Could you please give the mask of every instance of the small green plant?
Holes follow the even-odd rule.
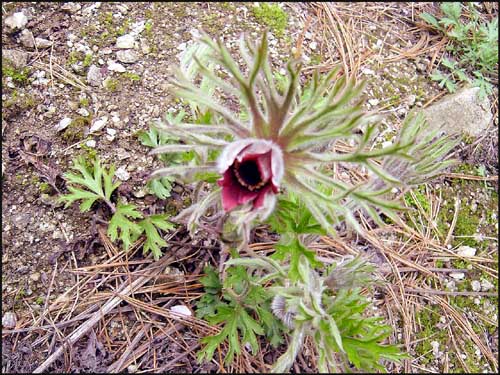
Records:
[[[112,164],[108,170],[101,165],[99,158],[95,158],[92,165],[86,162],[85,157],[79,157],[73,161],[73,168],[77,173],[68,172],[64,174],[67,183],[67,187],[70,193],[62,196],[58,199],[67,207],[76,201],[80,201],[80,211],[85,212],[90,210],[94,203],[101,201],[105,203],[112,213],[109,223],[107,233],[112,241],[121,240],[126,251],[144,232],[146,239],[143,249],[144,254],[151,252],[156,261],[162,254],[161,248],[168,246],[157,231],[160,230],[167,231],[174,228],[173,224],[169,223],[167,215],[163,214],[144,216],[133,203],[125,204],[118,199],[118,204],[112,198],[113,192],[119,187],[120,183],[114,179],[115,168]]]
[[[121,89],[121,85],[119,81],[118,80],[114,78],[108,77],[103,82],[103,86],[108,90],[111,92],[115,92]]]
[[[457,82],[471,83],[474,87],[480,87],[480,97],[493,93],[493,80],[498,68],[498,16],[489,22],[483,22],[473,3],[469,3],[466,7],[469,14],[468,18],[463,17],[463,5],[459,2],[441,3],[441,10],[445,16],[439,19],[428,13],[423,13],[419,16],[434,28],[446,35],[451,41],[447,48],[451,58],[444,58],[441,62],[444,71],[436,70],[431,74],[431,79],[438,82],[441,87],[446,87],[449,92],[457,91]]]
[[[155,148],[174,143],[178,140],[174,137],[160,132],[153,126],[150,127],[148,131],[140,131],[137,133],[137,137],[143,145],[151,148]],[[173,176],[165,176],[152,179],[147,183],[147,187],[151,193],[157,196],[158,198],[163,199],[170,197],[170,193],[172,188],[172,184],[175,179]],[[178,164],[184,159],[178,154],[157,154],[158,159],[164,163],[164,165],[173,165]],[[174,124],[180,123],[185,116],[185,112],[181,110],[175,117],[171,114],[166,115],[166,120]]]
[[[259,3],[258,5],[253,7],[252,11],[256,19],[261,23],[269,27],[278,37],[282,37],[286,28],[288,20],[287,14],[281,7],[276,4],[272,3]]]
[[[136,82],[134,81],[139,81],[141,78],[141,76],[135,73],[128,72],[124,72],[122,75],[122,77],[130,80]]]
[[[27,84],[30,71],[30,67],[25,67],[21,69],[17,69],[13,67],[7,59],[2,58],[2,77],[11,77],[13,81],[23,85]]]
[[[92,63],[93,56],[90,52],[89,54],[86,54],[83,60],[83,66],[85,67],[89,67]]]
[[[151,38],[153,34],[152,32],[153,26],[153,21],[150,19],[149,18],[145,24],[145,26],[144,33],[146,37]]]
[[[81,98],[79,101],[80,106],[85,107],[87,107],[88,108],[90,103],[88,98]]]
[[[228,342],[228,351],[224,361],[227,365],[232,363],[235,355],[239,355],[244,344],[249,343],[253,354],[257,353],[258,347],[257,336],[267,336],[271,344],[275,347],[283,341],[282,324],[272,313],[270,308],[272,294],[257,282],[259,278],[249,274],[243,266],[228,267],[226,280],[221,281],[212,267],[205,267],[205,275],[200,280],[206,292],[198,302],[196,315],[200,318],[204,318],[214,325],[222,323],[222,329],[219,334],[203,338],[204,347],[198,354],[198,360],[210,360],[218,346],[224,342]]]

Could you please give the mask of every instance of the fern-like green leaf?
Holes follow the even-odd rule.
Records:
[[[158,234],[158,229],[166,230],[165,231],[173,229],[174,225],[170,223],[166,220],[167,216],[166,214],[160,214],[156,215],[147,216],[137,224],[144,230],[146,236],[146,240],[143,246],[143,253],[145,254],[149,251],[151,251],[155,260],[157,260],[162,256],[161,248],[167,246],[167,242]]]
[[[123,242],[123,244],[126,251],[134,241],[140,236],[144,229],[136,223],[130,220],[130,218],[135,219],[144,217],[141,213],[137,211],[136,207],[132,204],[123,204],[120,202],[117,206],[116,211],[110,220],[107,233],[112,241],[119,239]]]
[[[80,156],[73,161],[72,168],[80,173],[74,173],[68,172],[63,175],[68,182],[68,189],[71,194],[63,195],[58,199],[62,202],[66,202],[66,207],[78,200],[82,200],[80,207],[81,212],[88,211],[96,200],[101,199],[109,203],[113,191],[121,184],[118,181],[113,183],[115,168],[112,164],[108,172],[104,167],[102,167],[99,159],[95,158],[93,167],[88,166],[84,158]]]

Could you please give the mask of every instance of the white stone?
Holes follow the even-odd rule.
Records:
[[[309,46],[311,50],[316,50],[317,46],[317,42],[313,41],[314,42],[311,42]]]
[[[85,108],[81,108],[77,110],[77,113],[84,117],[88,117],[90,114],[90,112]]]
[[[431,341],[430,344],[432,348],[433,355],[437,357],[439,352],[439,342],[435,341]]]
[[[473,280],[471,283],[472,290],[475,292],[479,292],[481,289],[481,283],[477,280]]]
[[[93,139],[88,140],[86,143],[85,143],[87,147],[94,148],[96,147],[96,141]]]
[[[11,312],[6,312],[2,318],[2,325],[4,328],[11,329],[15,328],[17,321],[17,319],[15,313]]]
[[[35,40],[36,47],[42,49],[48,48],[52,46],[53,42],[46,39],[41,38],[37,37]]]
[[[380,101],[378,99],[374,98],[373,99],[369,99],[368,102],[371,106],[375,106],[379,104]]]
[[[14,50],[2,49],[2,58],[8,59],[12,64],[14,68],[19,69],[21,69],[25,67],[27,63],[28,59],[28,55],[26,52],[22,51]]]
[[[175,305],[170,308],[171,311],[178,314],[186,316],[191,316],[192,314],[191,310],[186,306],[184,305]]]
[[[186,43],[184,42],[180,44],[177,47],[177,49],[181,51],[185,51],[187,46],[186,47]]]
[[[374,75],[375,73],[374,71],[368,68],[363,68],[361,72],[365,75]]]
[[[122,181],[127,181],[129,178],[130,180],[130,175],[125,168],[125,167],[122,166],[116,170],[115,174],[118,179]]]
[[[61,6],[62,11],[63,10],[71,14],[71,13],[75,13],[79,10],[81,9],[81,5],[77,3],[67,3]]]
[[[431,129],[441,129],[450,134],[458,134],[465,132],[472,136],[478,136],[482,135],[491,122],[493,115],[490,108],[491,104],[488,98],[479,99],[478,93],[479,87],[461,89],[452,95],[446,95],[443,99],[421,111],[429,123]]]
[[[111,71],[122,73],[126,71],[125,67],[122,65],[113,61],[109,60],[108,63],[108,69]]]
[[[460,246],[457,250],[457,255],[464,257],[471,257],[475,256],[476,252],[476,249],[468,246]]]
[[[57,132],[61,131],[65,129],[71,124],[72,120],[71,118],[66,117],[62,119],[54,128]]]
[[[126,63],[135,63],[139,58],[139,57],[138,53],[133,50],[120,50],[122,51],[117,51],[116,55],[118,60],[121,62]]]
[[[112,136],[116,135],[117,131],[115,129],[111,128],[107,128],[106,131],[108,135]]]
[[[118,37],[116,43],[116,47],[122,49],[127,49],[134,48],[135,40],[135,38],[133,34],[125,34],[125,35]]]
[[[139,21],[133,24],[132,23],[131,30],[132,28],[131,34],[134,35],[139,35],[145,28],[145,21],[143,20],[141,21]]]
[[[91,86],[98,87],[101,85],[103,77],[103,76],[100,69],[94,64],[89,67],[89,69],[87,73],[87,81]]]
[[[101,130],[106,124],[108,120],[108,118],[107,116],[103,116],[102,118],[95,121],[91,127],[89,131],[89,133],[92,133]]]
[[[463,272],[453,272],[449,274],[449,276],[456,280],[459,280],[464,279],[465,275]]]
[[[22,12],[18,12],[6,18],[4,22],[6,26],[13,30],[20,29],[18,30],[23,29],[26,25],[28,21],[28,19],[26,15]]]
[[[488,291],[494,288],[496,286],[489,281],[485,279],[484,278],[481,282],[481,289],[484,291]]]

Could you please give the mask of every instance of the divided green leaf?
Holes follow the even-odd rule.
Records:
[[[146,236],[146,240],[143,246],[143,254],[145,254],[149,251],[151,251],[155,260],[157,260],[161,257],[162,253],[161,248],[167,246],[167,242],[162,238],[158,232],[158,228],[159,229],[166,231],[173,229],[174,225],[166,220],[169,216],[165,214],[159,214],[146,217],[138,223],[138,226],[144,231]]]
[[[107,172],[101,165],[100,160],[96,158],[92,167],[88,166],[84,158],[81,156],[73,161],[72,169],[80,173],[66,172],[64,176],[68,182],[68,189],[71,194],[63,195],[58,199],[66,203],[65,207],[67,207],[77,200],[82,200],[80,207],[81,212],[87,212],[96,200],[101,199],[109,203],[112,193],[120,184],[120,182],[113,182],[115,168],[113,164]]]
[[[112,241],[119,239],[123,242],[123,244],[126,251],[134,241],[140,236],[144,229],[144,228],[129,219],[143,218],[143,216],[136,208],[133,204],[123,204],[119,202],[116,208],[116,211],[110,220],[107,233]]]

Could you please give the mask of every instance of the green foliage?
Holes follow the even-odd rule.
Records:
[[[199,280],[204,285],[205,293],[197,304],[197,316],[205,318],[213,325],[223,323],[223,328],[219,334],[203,338],[202,343],[206,344],[198,354],[198,360],[211,360],[217,347],[227,341],[228,349],[224,362],[228,364],[232,363],[235,355],[240,355],[242,345],[249,344],[253,354],[257,354],[258,346],[257,335],[267,336],[273,346],[278,345],[282,340],[280,327],[283,327],[270,311],[270,304],[271,294],[260,285],[255,283],[255,277],[248,274],[244,267],[228,267],[226,280],[222,283],[213,269],[209,267],[204,268],[206,275]]]
[[[364,317],[363,313],[370,304],[366,297],[361,295],[361,288],[353,289],[341,289],[334,298],[325,299],[325,302],[329,303],[328,312],[337,324],[339,332],[342,337],[342,346],[349,360],[357,369],[370,372],[378,370],[384,370],[384,367],[379,363],[380,359],[386,359],[397,362],[402,359],[409,356],[401,354],[400,349],[394,345],[385,345],[381,344],[391,334],[392,330],[390,326],[380,323],[384,320],[379,317]]]
[[[83,66],[86,67],[90,66],[92,62],[93,55],[90,53],[88,54],[86,54],[83,61]]]
[[[112,241],[121,240],[125,249],[128,250],[131,244],[138,239],[140,235],[144,233],[146,237],[143,249],[144,254],[151,251],[156,261],[162,255],[161,248],[168,245],[158,233],[159,229],[166,231],[172,229],[174,225],[167,221],[167,216],[163,214],[153,215],[144,217],[133,204],[124,204],[120,202],[115,206],[111,201],[111,195],[121,182],[113,182],[115,169],[113,165],[107,170],[101,166],[99,158],[95,158],[92,165],[88,164],[82,155],[74,160],[72,168],[80,173],[67,173],[63,175],[68,182],[68,189],[70,193],[59,197],[60,202],[65,202],[67,207],[77,200],[81,200],[80,208],[82,212],[88,211],[95,201],[102,200],[107,204],[113,213],[109,223],[107,233]],[[143,219],[137,222],[133,219]]]
[[[441,3],[441,10],[445,16],[439,19],[428,13],[423,13],[419,16],[433,27],[446,35],[453,42],[446,48],[455,59],[444,58],[441,63],[445,71],[436,70],[430,76],[432,80],[437,81],[441,87],[445,87],[451,92],[456,91],[457,82],[464,82],[480,88],[480,93],[482,97],[493,92],[492,80],[497,72],[498,62],[498,16],[489,22],[483,22],[480,17],[480,13],[475,9],[474,3],[470,3],[467,8],[470,15],[464,23],[462,16],[462,6],[460,2]]]
[[[2,58],[2,77],[11,77],[13,81],[14,81],[22,85],[28,84],[28,79],[30,71],[30,67],[25,67],[21,69],[17,69],[13,67],[13,66],[8,59]]]
[[[322,263],[317,260],[315,256],[315,252],[303,246],[300,242],[297,237],[288,243],[284,244],[279,244],[275,245],[276,251],[272,256],[272,258],[280,261],[283,263],[289,256],[289,265],[288,278],[293,282],[297,281],[300,278],[299,263],[301,256],[304,256],[313,267],[321,267]]]
[[[146,217],[141,221],[138,224],[144,231],[146,235],[146,240],[143,247],[143,253],[145,254],[149,251],[151,251],[155,260],[158,260],[162,254],[161,249],[162,247],[166,247],[167,245],[166,241],[162,239],[158,232],[157,228],[161,229],[165,231],[173,229],[175,226],[167,221],[168,216],[164,214],[158,214]]]
[[[286,12],[280,7],[276,4],[272,3],[259,3],[259,5],[252,7],[252,11],[256,19],[261,23],[271,28],[275,33],[279,37],[283,36],[285,30],[287,25],[288,20],[288,16]]]
[[[143,218],[143,216],[136,208],[134,204],[123,204],[120,202],[117,206],[114,214],[110,220],[107,233],[112,241],[119,239],[121,240],[124,246],[126,251],[134,241],[141,235],[144,228],[129,219]]]
[[[73,161],[72,168],[80,173],[65,173],[64,176],[71,185],[68,186],[69,194],[61,196],[59,200],[66,203],[65,207],[67,207],[77,200],[82,200],[80,207],[81,212],[85,212],[89,210],[94,202],[99,199],[104,200],[109,206],[112,192],[120,185],[120,182],[113,182],[115,168],[113,164],[108,171],[102,167],[99,159],[95,158],[93,167],[88,166],[84,158],[80,156]]]
[[[127,72],[123,72],[121,76],[124,78],[128,79],[134,82],[139,81],[141,78],[141,76],[135,73]]]
[[[171,196],[172,184],[175,178],[168,176],[167,177],[163,177],[155,179],[148,181],[147,186],[150,192],[157,196],[158,198],[162,199],[166,199]]]
[[[282,234],[292,233],[297,234],[307,234],[305,233],[324,235],[325,231],[314,217],[301,199],[295,193],[289,192],[287,196],[281,195],[278,199],[277,208],[274,213],[268,220],[272,230]]]
[[[137,137],[144,146],[155,148],[162,145],[173,144],[177,143],[177,139],[158,130],[154,126],[150,126],[147,132],[143,130],[137,133]],[[146,184],[149,191],[161,199],[169,198],[172,187],[172,183],[176,180],[173,176],[166,176],[160,178],[152,179]],[[166,165],[177,164],[183,160],[183,155],[179,155],[179,153],[164,153],[156,156]],[[175,117],[169,113],[165,118],[172,123],[177,124],[182,121],[186,114],[184,111],[180,111]]]

